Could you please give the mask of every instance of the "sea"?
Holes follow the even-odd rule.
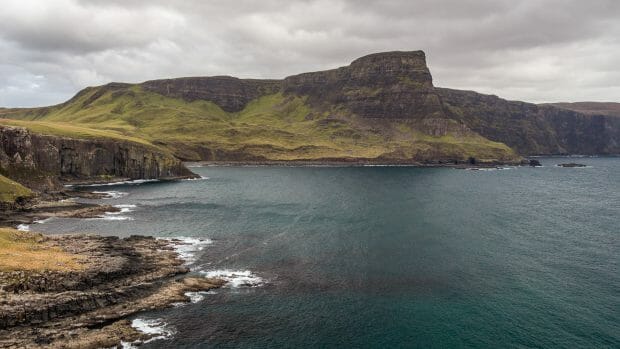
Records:
[[[221,289],[189,294],[193,302],[130,317],[134,327],[157,336],[146,343],[123,343],[124,347],[157,348],[620,348],[620,158],[596,157],[562,158],[539,158],[543,167],[507,167],[475,170],[381,166],[363,167],[323,167],[195,166],[190,168],[203,178],[173,182],[139,181],[80,188],[105,193],[106,199],[88,201],[117,205],[122,211],[93,219],[47,219],[28,228],[46,233],[87,232],[125,237],[136,234],[183,239],[186,243],[179,251],[196,276],[225,278],[227,285]],[[580,168],[557,167],[557,163],[578,162],[588,166]]]

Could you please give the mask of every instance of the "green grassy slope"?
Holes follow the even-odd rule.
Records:
[[[0,175],[0,203],[13,203],[17,199],[21,197],[29,197],[33,195],[32,191],[18,183]]]
[[[110,137],[141,142],[168,149],[184,160],[202,160],[209,153],[209,160],[232,160],[237,157],[271,160],[305,160],[357,158],[368,159],[432,159],[451,158],[464,160],[471,156],[483,160],[513,160],[519,157],[505,144],[490,141],[473,133],[449,133],[441,137],[435,137],[419,132],[417,126],[404,120],[384,120],[380,122],[360,118],[345,110],[335,106],[330,110],[316,110],[310,107],[305,97],[284,95],[280,93],[269,95],[253,100],[241,112],[227,113],[212,102],[201,100],[190,102],[145,91],[138,85],[107,85],[85,89],[68,102],[53,107],[0,111],[0,123],[24,126],[38,132],[86,137]]]

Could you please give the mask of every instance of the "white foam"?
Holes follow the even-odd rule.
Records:
[[[205,295],[216,294],[217,294],[217,292],[211,291],[201,291],[197,292],[186,292],[185,295],[190,298],[190,302],[193,303],[197,303],[203,300],[205,296]]]
[[[49,217],[44,219],[38,220],[34,220],[33,223],[38,224],[43,224],[51,220],[52,220],[53,217]]]
[[[173,237],[169,238],[160,238],[166,240],[172,242],[171,246],[175,249],[180,258],[184,260],[186,265],[194,263],[196,260],[196,253],[203,250],[205,246],[214,243],[211,239],[206,238],[184,237]]]
[[[465,170],[476,171],[496,171],[509,170],[516,169],[516,167],[492,167],[488,168],[465,168]]]
[[[30,226],[26,224],[20,224],[17,226],[17,230],[22,231],[30,231]]]
[[[133,209],[137,207],[135,204],[120,204],[116,205],[112,205],[115,207],[120,209],[120,212],[113,212],[119,214],[126,213],[134,211]]]
[[[102,199],[116,199],[121,198],[128,195],[128,193],[127,192],[115,191],[93,191],[93,193],[98,194],[107,195]]]
[[[68,185],[66,186],[87,187],[110,186],[117,185],[137,185],[145,183],[153,182],[157,182],[161,180],[157,179],[135,179],[137,180],[118,181],[116,182],[102,183],[86,184],[82,185],[78,184],[72,185]]]
[[[171,328],[163,320],[159,319],[143,319],[137,318],[132,321],[131,326],[140,332],[154,336],[145,341],[125,342],[121,342],[122,348],[137,348],[139,344],[146,343],[156,340],[165,339],[169,339],[174,335],[175,331]]]
[[[200,272],[209,278],[214,278],[223,280],[227,282],[226,286],[231,288],[248,287],[256,287],[264,285],[265,281],[261,277],[254,275],[251,271],[247,270],[242,271],[238,271],[226,269],[221,270],[205,271]]]
[[[105,220],[112,221],[123,221],[127,220],[128,221],[133,220],[133,218],[128,216],[126,216],[112,215],[115,213],[106,213],[106,215],[96,218],[92,218],[95,219]]]
[[[183,179],[186,181],[191,181],[206,180],[210,178],[205,176],[201,176],[198,178],[193,178]]]
[[[133,220],[133,218],[128,216],[123,216],[122,213],[128,213],[134,211],[133,209],[137,207],[136,205],[132,204],[121,204],[112,206],[120,209],[120,211],[109,212],[105,212],[104,215],[92,219],[97,219],[114,221]]]

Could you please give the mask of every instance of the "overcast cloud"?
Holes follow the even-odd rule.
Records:
[[[534,102],[557,101],[620,101],[620,1],[614,0],[394,0],[390,1],[318,0],[287,1],[283,0],[240,1],[228,0],[139,1],[125,0],[0,0],[0,106],[40,106],[63,102],[84,87],[115,81],[134,82],[166,77],[224,75],[258,78],[282,78],[288,75],[343,66],[358,57],[369,53],[392,50],[424,50],[436,86],[475,90],[507,98]]]

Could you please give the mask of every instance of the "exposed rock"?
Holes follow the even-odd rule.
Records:
[[[398,127],[406,124],[410,132],[403,132],[414,144],[418,134],[438,138],[448,135],[457,140],[464,137],[503,143],[521,155],[582,154],[620,154],[620,117],[614,117],[617,106],[587,103],[565,107],[596,114],[590,115],[549,105],[541,105],[507,100],[470,91],[463,91],[434,87],[431,74],[427,66],[424,51],[401,51],[372,54],[359,58],[347,66],[331,70],[299,74],[280,80],[239,79],[227,76],[182,78],[148,81],[138,85],[144,90],[187,101],[204,100],[213,102],[227,112],[240,112],[249,102],[263,96],[280,92],[286,100],[300,96],[310,112],[301,118],[305,121],[318,120],[315,126],[336,129],[341,125],[343,130],[331,133],[335,141],[339,138],[363,142],[365,137],[384,138],[388,144],[399,134]],[[205,138],[186,142],[183,138],[155,141],[159,146],[166,147],[182,159],[196,161],[264,161],[290,158],[303,161],[304,149],[319,146],[311,140],[294,148],[273,144],[238,143],[244,136],[238,129],[232,128],[222,135],[222,143]],[[392,152],[384,152],[377,161],[442,162],[453,160],[462,161],[472,155],[482,159],[482,154],[469,154],[465,147],[453,152],[450,147],[454,142],[433,139],[426,149],[407,150],[407,139],[398,139],[399,143]],[[104,86],[86,89],[61,106],[72,104],[86,108],[103,95],[132,97],[135,93],[129,84],[110,83]],[[108,150],[100,154],[94,149],[87,151],[92,161],[104,160],[105,172],[123,173],[125,177],[154,176],[147,160],[128,154],[119,157],[123,163],[136,158],[138,166],[110,171],[112,167],[119,167],[107,157]],[[59,150],[54,141],[37,148],[52,159],[60,152],[68,154],[57,162],[63,171],[81,172],[88,167],[72,154],[73,145]],[[54,107],[1,111],[4,117],[44,118]],[[35,155],[29,158],[22,151],[5,153],[0,152],[0,163],[40,164]],[[340,153],[330,156],[330,152],[339,147],[328,147],[317,153],[326,154],[322,161],[345,157]],[[478,147],[476,151],[482,153],[494,147],[487,143],[485,147]],[[262,130],[255,125],[256,129],[247,129],[250,135]],[[496,153],[489,159],[504,160]],[[353,161],[371,161],[354,157]]]
[[[539,160],[535,159],[530,159],[529,162],[529,166],[534,167],[541,167],[542,165]]]
[[[227,76],[217,76],[213,77],[183,78],[156,80],[148,81],[140,84],[145,90],[155,92],[170,97],[181,98],[187,101],[202,100],[212,101],[226,111],[230,112],[234,112],[242,110],[248,102],[263,95],[274,93],[280,90],[281,81],[275,80],[241,79]]]
[[[66,235],[62,236],[39,236],[48,248],[58,248],[82,257],[83,269],[71,271],[16,271],[0,273],[0,347],[7,348],[46,347],[98,348],[104,346],[109,347],[119,345],[121,340],[130,341],[147,338],[131,328],[128,322],[121,319],[137,312],[165,307],[173,303],[190,301],[185,293],[191,291],[203,291],[223,285],[224,281],[204,278],[190,278],[178,279],[173,276],[187,273],[188,269],[171,249],[170,242],[152,238],[135,236],[125,239],[87,235]]]
[[[283,80],[243,80],[227,77],[189,78],[149,81],[141,85],[145,88],[168,96],[182,97],[187,100],[203,99],[212,101],[228,111],[239,111],[251,100],[266,94],[280,91],[292,95],[306,96],[316,110],[330,110],[337,108],[374,122],[379,129],[382,122],[387,119],[399,119],[411,121],[419,131],[437,137],[448,134],[465,135],[474,132],[491,140],[504,143],[523,155],[552,154],[620,154],[620,118],[602,115],[589,116],[576,112],[551,106],[504,100],[495,96],[485,95],[470,91],[463,91],[434,87],[423,51],[399,52],[373,54],[359,58],[348,66],[325,71],[305,73],[288,77]],[[226,152],[217,149],[201,151],[200,160],[241,161],[261,161],[248,156],[243,150]],[[196,151],[189,157],[195,160]]]
[[[604,115],[620,117],[620,103],[616,102],[575,102],[573,103],[550,103],[547,105],[552,105],[560,108],[565,109],[576,111],[584,114],[591,115]]]
[[[562,109],[548,105],[541,106],[529,103],[514,101],[507,101],[496,96],[480,94],[472,91],[465,91],[441,88],[436,88],[452,117],[461,120],[473,131],[491,140],[502,142],[524,155],[579,154],[620,154],[620,118],[611,116],[597,115],[586,115],[573,111]]]
[[[284,79],[283,92],[309,96],[312,104],[328,108],[333,105],[342,105],[355,114],[364,118],[377,119],[423,119],[427,118],[442,119],[446,117],[443,111],[440,98],[434,91],[430,72],[426,65],[425,56],[421,50],[411,52],[390,52],[369,55],[355,60],[348,66],[322,72],[306,73],[288,77]]]
[[[568,168],[582,167],[586,167],[588,166],[584,164],[574,163],[561,163],[563,164],[559,164],[556,166]]]
[[[120,177],[132,179],[145,179],[195,177],[180,161],[169,155],[148,146],[136,143],[107,139],[76,139],[31,133],[23,127],[0,126],[0,170],[12,178],[36,189],[41,187],[59,190],[61,187],[58,178],[68,179],[85,178],[101,178]]]

